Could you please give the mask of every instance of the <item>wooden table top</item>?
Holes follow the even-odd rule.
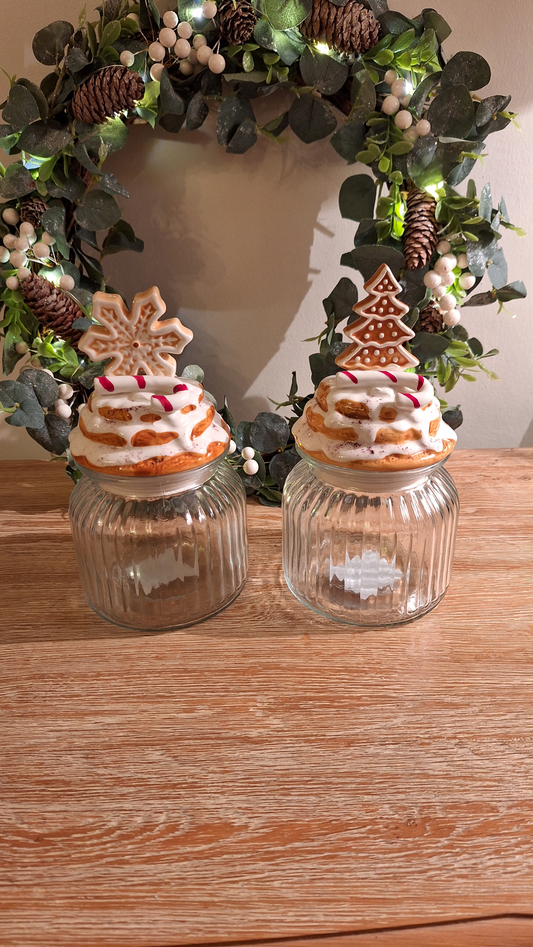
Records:
[[[146,947],[271,941],[296,945],[532,947],[533,941],[533,450],[455,451],[448,465],[458,485],[462,506],[452,586],[438,609],[410,625],[362,631],[319,618],[295,600],[282,582],[280,512],[249,504],[251,567],[245,592],[228,610],[194,629],[162,634],[138,634],[107,624],[88,609],[80,589],[66,514],[70,486],[61,464],[4,462],[0,468],[1,589],[0,942],[4,947]]]

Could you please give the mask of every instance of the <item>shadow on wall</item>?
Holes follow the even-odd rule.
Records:
[[[524,435],[521,442],[519,446],[522,448],[526,448],[533,447],[533,418],[530,424]]]
[[[107,165],[132,194],[123,207],[124,215],[145,242],[145,252],[139,256],[129,253],[107,259],[106,269],[112,284],[121,289],[131,303],[132,296],[152,284],[159,285],[170,316],[177,314],[196,334],[180,361],[180,367],[193,361],[202,365],[206,373],[206,385],[220,399],[226,394],[234,413],[242,418],[271,407],[265,398],[244,399],[255,378],[275,356],[311,285],[309,261],[319,211],[325,201],[332,198],[339,224],[341,220],[336,201],[341,183],[351,172],[326,141],[307,146],[293,138],[279,144],[263,138],[245,156],[228,155],[217,143],[213,114],[200,132],[171,136],[160,130],[134,126],[127,149],[109,159]],[[311,335],[323,316],[319,315],[305,335]]]

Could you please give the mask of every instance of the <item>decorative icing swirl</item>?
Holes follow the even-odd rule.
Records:
[[[293,427],[296,440],[303,451],[327,463],[364,469],[409,469],[434,463],[452,450],[457,436],[442,420],[438,401],[429,380],[413,373],[384,370],[354,372],[345,370],[323,380],[302,416]]]
[[[229,431],[212,403],[204,395],[203,386],[196,381],[167,376],[104,376],[95,380],[95,389],[88,402],[80,411],[79,425],[70,435],[70,447],[73,458],[83,467],[126,476],[148,476],[184,470],[203,465],[223,453],[230,441]]]

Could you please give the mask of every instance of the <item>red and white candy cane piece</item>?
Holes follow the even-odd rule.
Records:
[[[126,375],[124,376],[104,376],[95,378],[95,392],[99,394],[112,393],[121,394],[132,393],[145,390],[152,393],[173,394],[181,383],[179,377],[146,375]]]
[[[433,387],[429,381],[422,376],[408,372],[391,372],[387,370],[352,372],[344,370],[336,375],[356,385],[366,388],[381,387],[388,384],[409,389],[418,394],[412,395],[404,391],[399,391],[398,396],[406,399],[411,404],[418,408],[429,403],[434,395]]]
[[[166,395],[153,394],[151,400],[151,404],[155,411],[159,413],[170,413],[179,410],[189,403],[189,389],[187,385],[183,383],[177,383],[174,388],[173,393]]]

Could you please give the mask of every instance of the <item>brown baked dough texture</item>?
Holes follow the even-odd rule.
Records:
[[[306,451],[299,445],[302,453],[325,464],[342,468],[372,471],[401,471],[422,468],[435,464],[449,455],[455,446],[455,441],[449,440],[443,440],[443,450],[439,452],[428,450],[421,451],[411,456],[392,454],[386,457],[374,460],[361,460],[349,462],[337,462],[329,457],[323,451]]]
[[[186,452],[170,456],[156,456],[133,465],[111,465],[99,466],[92,463],[83,455],[73,455],[75,462],[81,466],[104,474],[131,477],[149,477],[181,472],[199,467],[215,459],[225,452],[227,444],[220,442],[211,442],[205,454]]]

